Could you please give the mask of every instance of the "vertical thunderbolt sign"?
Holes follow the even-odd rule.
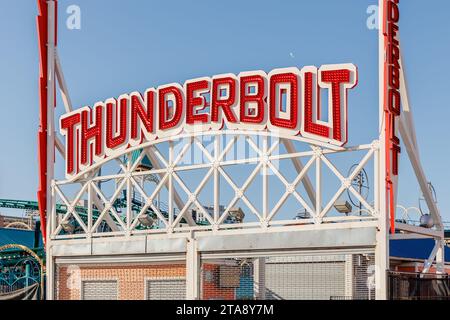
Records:
[[[398,174],[398,158],[401,150],[400,145],[400,141],[396,134],[396,124],[400,115],[401,109],[400,82],[400,51],[398,37],[398,33],[399,29],[398,25],[400,17],[398,4],[400,0],[384,0],[384,9],[383,29],[385,58],[384,71],[384,103],[386,143],[386,178],[387,194],[391,223],[391,232],[395,232],[395,188],[393,180]]]

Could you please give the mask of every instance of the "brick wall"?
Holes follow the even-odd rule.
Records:
[[[208,300],[212,299],[217,300],[234,300],[236,297],[235,292],[235,288],[222,288],[219,286],[220,278],[220,265],[210,264],[202,264],[202,300]]]
[[[56,298],[62,300],[77,300],[81,299],[81,281],[92,280],[116,280],[118,284],[118,296],[119,300],[141,300],[145,299],[145,282],[148,278],[152,278],[156,279],[161,278],[184,278],[186,273],[184,264],[160,264],[158,265],[91,265],[87,266],[61,265],[57,267],[56,284],[57,290]]]

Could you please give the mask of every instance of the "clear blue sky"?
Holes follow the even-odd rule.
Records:
[[[373,0],[270,1],[262,0],[246,1],[238,0],[218,1],[60,0],[59,51],[74,106],[90,105],[97,101],[129,92],[172,82],[183,83],[186,79],[223,73],[262,69],[269,72],[272,68],[352,62],[358,66],[360,78],[359,86],[351,92],[349,102],[350,144],[368,143],[377,137],[378,105],[377,32],[366,27],[367,7],[378,2]],[[450,70],[450,27],[447,22],[450,3],[446,0],[403,0],[401,4],[401,40],[422,161],[428,178],[436,187],[440,209],[445,219],[450,220],[450,209],[448,160],[450,155],[448,139],[450,112],[446,104],[450,97],[448,77]],[[35,199],[37,184],[36,134],[38,126],[38,53],[35,23],[37,8],[34,0],[9,1],[0,0],[0,38],[2,42],[0,52],[0,198],[23,199]],[[400,202],[408,206],[416,205],[420,192],[403,152],[401,167]],[[66,29],[66,8],[73,3],[81,8],[81,30]]]

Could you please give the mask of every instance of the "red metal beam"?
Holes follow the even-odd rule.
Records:
[[[46,227],[47,205],[47,190],[48,186],[47,177],[47,164],[48,160],[47,149],[47,136],[48,120],[47,118],[48,112],[47,90],[48,70],[48,5],[47,0],[37,0],[38,9],[37,22],[37,29],[39,53],[39,65],[40,69],[39,76],[39,113],[40,117],[39,121],[38,138],[38,162],[39,182],[38,186],[37,197],[41,222],[41,231],[43,236],[44,244],[46,241]],[[52,105],[56,106],[56,100]],[[57,23],[55,18],[55,29]],[[55,44],[56,42],[56,34],[55,36]],[[55,0],[55,5],[58,3]]]
[[[41,222],[41,231],[45,245],[46,239],[46,225],[47,178],[47,78],[48,72],[47,68],[48,64],[47,46],[48,40],[48,9],[46,0],[37,0],[38,5],[37,28],[38,39],[40,68],[39,79],[39,113],[38,148],[38,160],[39,182],[37,194],[38,203]]]

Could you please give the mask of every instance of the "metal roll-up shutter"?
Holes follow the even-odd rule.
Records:
[[[353,255],[353,299],[358,300],[371,300],[375,299],[375,258],[374,254],[367,255]]]
[[[266,259],[265,282],[265,295],[266,299],[314,299],[327,300],[337,296],[345,296],[345,256],[292,256],[290,257],[272,257]]]
[[[82,300],[118,300],[118,286],[117,281],[82,281]]]
[[[186,279],[156,279],[154,280],[147,280],[147,294],[146,296],[147,300],[186,300]]]

